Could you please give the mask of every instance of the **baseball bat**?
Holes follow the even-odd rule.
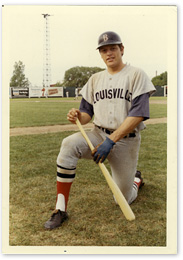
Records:
[[[124,196],[117,185],[112,178],[109,172],[105,166],[104,164],[99,162],[99,166],[113,194],[123,213],[127,220],[131,221],[135,219],[135,216],[132,210],[126,200]],[[92,151],[94,148],[94,147],[84,130],[78,118],[76,121],[76,123],[77,125],[82,134],[89,146]]]

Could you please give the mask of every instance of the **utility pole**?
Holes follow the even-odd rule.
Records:
[[[49,18],[50,14],[42,14],[45,20],[44,27],[44,36],[43,53],[43,92],[45,91],[47,87],[50,87],[51,81],[51,66],[50,49],[50,35]],[[46,92],[47,94],[47,91]],[[44,93],[43,94],[44,96]]]

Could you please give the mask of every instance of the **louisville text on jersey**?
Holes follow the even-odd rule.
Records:
[[[118,88],[114,88],[112,89],[107,90],[109,89],[107,89],[101,90],[95,93],[94,96],[94,104],[100,100],[107,99],[124,99],[128,101],[129,102],[131,102],[132,93],[128,90],[124,91],[124,89]]]

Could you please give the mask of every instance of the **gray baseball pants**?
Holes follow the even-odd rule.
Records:
[[[138,155],[140,147],[141,138],[140,133],[136,133],[136,137],[130,137],[124,138],[117,142],[114,146],[107,158],[110,166],[113,179],[116,183],[130,205],[137,197],[138,190],[133,188],[133,184],[135,176],[138,160]],[[84,138],[80,132],[71,135],[65,138],[62,142],[60,151],[57,160],[57,164],[68,169],[76,168],[78,159],[82,158],[89,159],[94,159],[91,155],[91,151],[87,143]],[[101,130],[95,126],[92,131],[86,132],[94,147],[105,140],[108,135]]]

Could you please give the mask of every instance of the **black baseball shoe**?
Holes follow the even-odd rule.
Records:
[[[139,190],[143,185],[144,187],[145,182],[144,184],[143,179],[141,176],[141,172],[137,170],[135,176],[135,177],[140,179],[140,184],[139,182],[138,186]]]
[[[68,215],[67,212],[64,212],[60,210],[55,210],[51,216],[51,218],[45,223],[44,227],[47,229],[53,229],[59,227],[64,221],[68,219]]]

